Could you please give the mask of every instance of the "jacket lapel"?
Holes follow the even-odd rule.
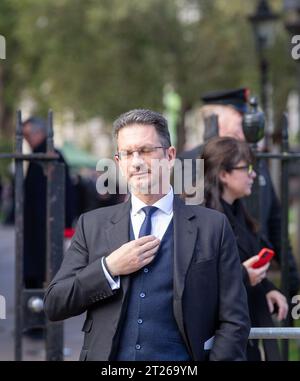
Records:
[[[184,289],[185,280],[190,263],[192,258],[197,237],[197,228],[193,220],[195,216],[191,208],[185,208],[182,200],[175,196],[174,199],[173,209],[174,213],[173,217],[174,225],[174,297],[173,301],[174,315],[176,321],[179,329],[182,335],[186,345],[192,357],[192,351],[187,337],[185,332],[182,308],[182,297]]]
[[[174,299],[181,299],[183,294],[185,279],[189,265],[191,261],[197,237],[197,226],[193,222],[195,215],[190,207],[186,208],[182,200],[175,196],[174,199],[174,266]]]
[[[129,198],[126,202],[122,203],[115,213],[111,218],[110,224],[106,230],[107,244],[111,253],[129,241],[129,231],[130,213],[131,199]],[[128,289],[129,283],[129,276],[121,276],[121,283],[123,291],[124,291],[123,296],[124,297]]]

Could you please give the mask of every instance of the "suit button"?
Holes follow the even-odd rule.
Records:
[[[148,268],[144,268],[143,272],[144,270],[144,273],[148,273],[149,271],[149,269]]]
[[[138,350],[142,349],[140,348],[142,347],[138,344],[136,344],[135,348]]]
[[[139,319],[137,320],[138,324],[142,324],[143,322],[143,320],[141,319]]]
[[[141,298],[145,298],[145,296],[146,296],[144,292],[141,292],[140,295]]]

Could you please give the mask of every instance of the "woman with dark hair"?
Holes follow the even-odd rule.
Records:
[[[218,210],[226,215],[232,227],[236,238],[242,265],[244,283],[247,291],[249,310],[252,327],[273,327],[272,314],[277,308],[277,317],[279,321],[285,319],[288,311],[288,306],[285,298],[266,277],[269,263],[257,269],[252,267],[258,259],[257,255],[262,247],[270,247],[270,243],[258,234],[257,224],[246,212],[240,199],[251,194],[251,190],[256,174],[253,168],[254,158],[253,154],[247,143],[239,141],[228,137],[211,139],[205,146],[202,157],[204,159],[205,177],[204,195],[206,206]],[[270,361],[281,360],[276,340],[263,340],[265,359]],[[262,360],[258,345],[258,340],[249,340],[247,350],[247,357],[249,361]]]

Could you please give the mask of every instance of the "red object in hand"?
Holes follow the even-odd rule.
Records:
[[[71,228],[65,228],[64,231],[64,238],[72,238],[75,232],[75,229]]]
[[[258,261],[253,264],[252,267],[253,268],[259,268],[263,266],[267,263],[271,261],[271,260],[275,254],[276,253],[272,250],[268,248],[263,248],[259,253],[258,255],[259,257]]]

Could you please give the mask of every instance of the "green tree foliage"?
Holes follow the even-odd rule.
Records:
[[[6,40],[6,60],[0,60],[0,132],[5,135],[9,135],[13,132],[11,130],[14,112],[19,100],[20,90],[25,84],[22,82],[19,64],[22,56],[20,49],[19,42],[14,33],[19,16],[15,11],[14,7],[9,0],[2,0],[0,3],[0,34],[4,36]]]
[[[18,106],[21,96],[29,95],[36,101],[37,111],[44,112],[50,106],[57,113],[71,109],[80,120],[99,115],[110,121],[118,114],[131,108],[146,107],[163,110],[163,87],[170,82],[182,99],[183,110],[187,110],[199,101],[201,93],[214,89],[247,85],[259,94],[259,78],[252,32],[246,16],[254,11],[254,3],[241,0],[47,0],[0,0],[0,33],[6,36],[8,46],[7,59],[4,63],[0,62],[0,110],[9,110],[9,115]],[[283,104],[289,87],[292,83],[294,70],[289,53],[285,45],[286,33],[282,27],[277,45],[270,54],[273,80],[276,87],[276,99]],[[193,9],[192,17],[183,17],[188,9]],[[272,0],[271,4],[279,9],[280,0]],[[1,129],[7,124],[2,122]]]

